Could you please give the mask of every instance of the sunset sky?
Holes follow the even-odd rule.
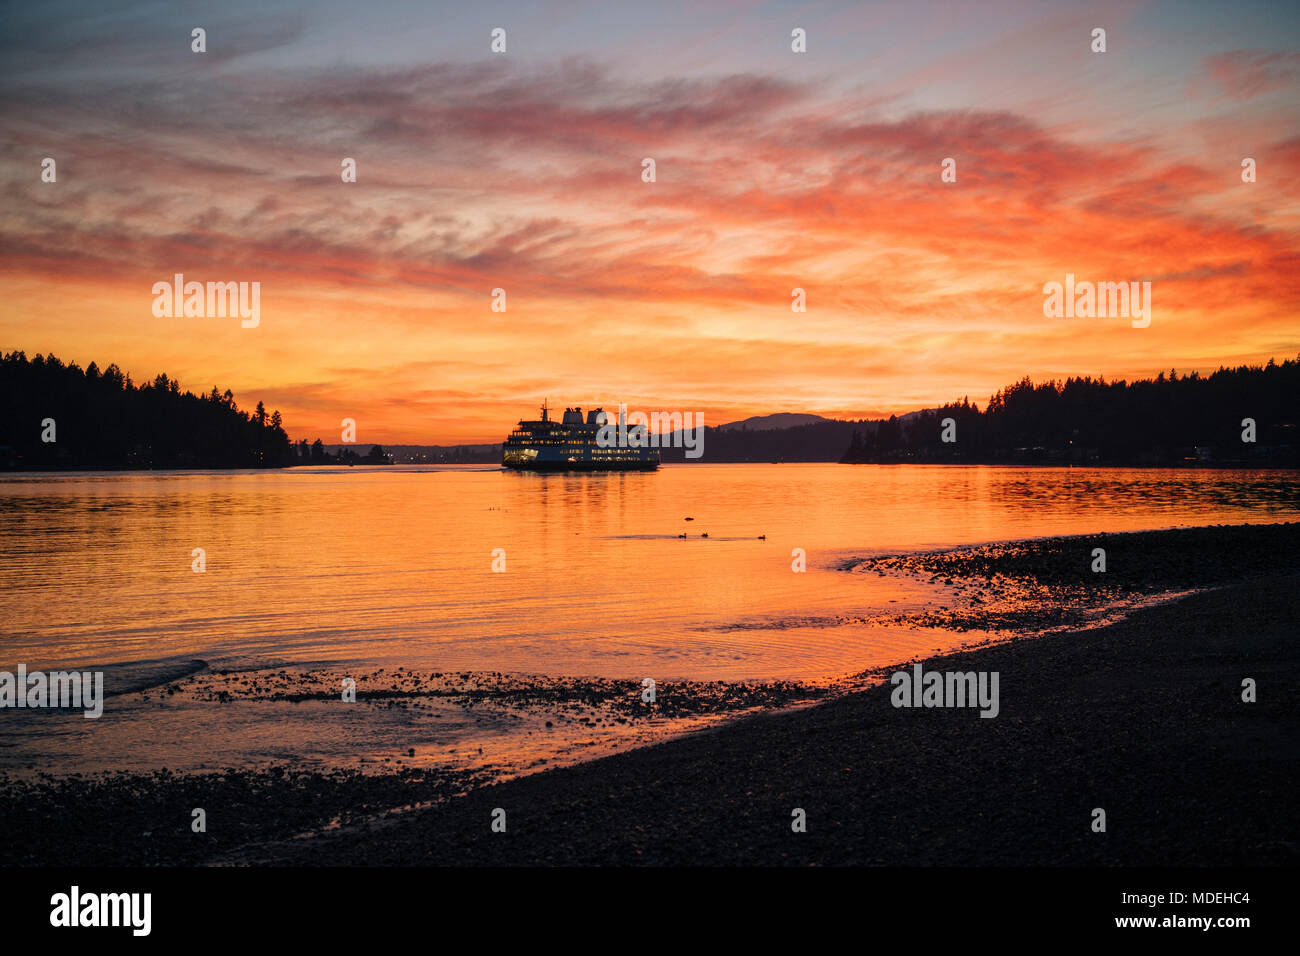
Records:
[[[1300,354],[1300,7],[1292,3],[809,3],[290,3],[234,1],[210,6],[170,2],[8,5],[0,18],[0,347],[120,366],[142,381],[164,370],[195,391],[231,387],[242,405],[281,409],[291,437],[338,441],[341,418],[356,418],[358,441],[391,443],[494,442],[541,402],[704,412],[708,424],[785,410],[863,418],[969,397],[981,403],[1006,382],[1088,373],[1128,378]],[[1152,282],[1153,324],[1141,330],[1122,319],[1045,319],[1042,286],[1070,272],[1082,280]],[[155,318],[151,287],[179,272],[194,280],[261,282],[261,326],[243,330],[237,318]],[[507,53],[490,52],[491,28],[506,28]],[[791,288],[807,290],[808,313],[791,312]],[[358,182],[341,182],[342,158],[357,159]],[[207,53],[191,52],[192,28],[207,29]],[[57,183],[40,181],[42,158],[57,160]],[[807,30],[807,54],[790,51],[793,28]],[[1090,51],[1092,28],[1106,29],[1107,53]],[[943,158],[956,159],[958,182],[940,182]],[[1258,182],[1242,183],[1242,158],[1257,160]],[[507,312],[491,312],[491,289],[506,289]],[[642,182],[642,158],[655,158],[657,182]]]

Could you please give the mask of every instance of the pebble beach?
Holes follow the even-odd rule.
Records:
[[[662,684],[649,711],[634,681],[529,680],[507,675],[383,673],[362,675],[357,695],[413,711],[450,698],[532,720],[538,703],[617,745],[608,757],[578,750],[507,773],[470,755],[455,765],[422,761],[420,745],[399,764],[344,770],[293,766],[194,773],[10,774],[0,779],[0,824],[11,837],[3,851],[5,865],[629,865],[1283,865],[1300,858],[1300,834],[1288,799],[1300,760],[1296,699],[1300,525],[1277,524],[1198,528],[1012,542],[939,552],[880,555],[844,561],[843,574],[905,575],[949,584],[955,599],[946,608],[900,615],[898,623],[995,635],[965,650],[923,659],[925,670],[998,672],[1002,703],[994,720],[967,709],[906,709],[891,705],[889,674],[916,661],[854,674],[827,688],[784,682]],[[311,700],[333,693],[333,673],[257,677],[200,672],[151,693]],[[636,735],[655,721],[674,724],[672,734]],[[206,832],[190,829],[196,807],[206,810]],[[1098,807],[1107,815],[1104,833],[1090,826]],[[1242,701],[1246,678],[1255,683],[1257,699]],[[505,810],[505,832],[491,826],[495,810]],[[1106,571],[1094,571],[1097,548],[1105,550]],[[790,826],[798,810],[807,821],[803,833]]]

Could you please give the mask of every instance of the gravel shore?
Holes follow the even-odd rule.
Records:
[[[370,864],[1045,865],[1276,865],[1300,861],[1300,823],[1293,811],[1300,747],[1299,666],[1300,527],[1284,526],[1199,529],[1107,536],[1112,555],[1133,570],[1109,577],[1107,586],[1161,591],[1236,582],[1131,613],[1117,624],[1009,642],[925,661],[926,670],[999,671],[1002,709],[995,719],[981,719],[975,709],[895,709],[888,683],[795,713],[760,715],[713,731],[484,789],[443,806],[373,827],[269,850],[262,860],[315,864]],[[1089,583],[1090,539],[1056,539],[966,559],[966,570],[1072,586]],[[1255,679],[1259,700],[1242,702],[1242,679]],[[494,808],[506,809],[507,832],[489,828]],[[795,807],[807,814],[807,833],[791,832]],[[1094,808],[1106,811],[1106,833],[1092,831]]]
[[[1065,539],[898,559],[909,573],[939,573],[1033,595],[1016,616],[1028,628],[1033,604],[1054,621],[1053,589],[1103,588],[1163,597],[1197,588],[1197,593],[1130,610],[1119,623],[1048,633],[924,660],[925,671],[998,671],[1001,703],[997,717],[983,720],[975,708],[895,708],[886,682],[798,711],[757,715],[642,749],[492,784],[470,773],[455,779],[408,770],[397,774],[240,774],[205,780],[180,775],[51,784],[0,786],[0,825],[9,836],[5,862],[22,864],[161,863],[352,865],[1284,865],[1300,861],[1300,825],[1293,810],[1300,746],[1298,599],[1300,592],[1300,525],[1195,529],[1106,536],[1112,571],[1098,576],[1087,571],[1092,539]],[[209,833],[189,833],[190,806],[208,806]],[[1257,682],[1257,702],[1241,700],[1245,677]],[[791,831],[796,808],[806,812],[806,832]],[[1106,832],[1092,830],[1096,807],[1106,811]],[[505,810],[505,833],[492,830],[497,808]]]

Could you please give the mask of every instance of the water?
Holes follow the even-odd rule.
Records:
[[[1291,472],[801,464],[670,465],[653,474],[531,475],[484,467],[299,468],[273,472],[44,474],[0,477],[0,669],[109,668],[119,690],[146,686],[195,669],[323,668],[337,672],[373,668],[697,680],[795,679],[820,682],[970,639],[938,632],[860,623],[876,614],[942,605],[945,593],[933,586],[836,571],[847,557],[1037,536],[1300,519],[1300,488]],[[70,766],[90,766],[107,755],[130,766],[148,766],[168,755],[175,765],[208,766],[195,749],[158,733],[167,718],[144,706],[110,732],[65,714],[22,726],[2,715],[10,737],[0,767],[58,750]],[[230,762],[400,751],[382,726],[307,741],[269,704],[264,714],[245,708],[216,752]],[[467,747],[485,738],[483,727],[465,728],[457,739]],[[806,551],[806,574],[791,571],[795,548]],[[205,549],[206,573],[191,571],[195,548]],[[495,550],[504,549],[505,572],[492,571]],[[497,726],[497,742],[519,735]]]

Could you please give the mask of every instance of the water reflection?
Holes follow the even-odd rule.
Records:
[[[1300,487],[1293,472],[990,467],[695,464],[665,467],[655,474],[520,474],[481,468],[309,468],[264,472],[8,476],[0,480],[0,577],[8,612],[0,623],[1,662],[48,666],[194,657],[236,663],[357,661],[423,667],[623,676],[645,670],[693,678],[827,676],[865,666],[906,646],[906,638],[833,623],[936,600],[928,589],[847,576],[832,570],[845,556],[1035,536],[1300,518]],[[205,575],[190,571],[191,551],[201,546],[208,556]],[[799,628],[753,626],[765,618],[811,622]],[[791,572],[792,549],[807,551],[808,572]],[[505,574],[490,570],[496,547],[508,553]]]

